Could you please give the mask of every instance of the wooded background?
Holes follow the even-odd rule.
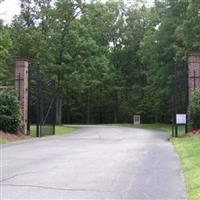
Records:
[[[108,1],[104,4],[100,1],[66,0],[21,0],[21,14],[14,17],[11,25],[6,25],[0,20],[0,85],[14,85],[14,62],[17,57],[26,57],[30,60],[31,76],[31,91],[36,84],[35,74],[36,66],[39,62],[43,79],[55,80],[58,93],[56,101],[57,110],[56,115],[57,123],[116,123],[131,122],[133,114],[140,114],[143,122],[170,122],[171,118],[172,73],[174,63],[187,63],[187,54],[191,52],[200,51],[200,5],[199,0],[155,0],[154,4],[150,5],[141,0],[136,0],[128,5],[122,1]],[[183,91],[184,85],[180,81],[178,92],[181,97],[179,101],[180,111],[184,111],[184,95]],[[35,109],[34,105],[35,97],[31,96],[31,108],[33,114]]]

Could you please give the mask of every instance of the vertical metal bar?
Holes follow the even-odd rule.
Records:
[[[53,95],[54,100],[53,101],[52,110],[51,115],[54,115],[52,117],[53,131],[53,135],[57,134],[55,132],[56,117],[55,112],[56,114],[56,109],[55,96]],[[56,87],[55,82],[54,80],[52,83],[54,94],[58,92],[56,92]]]
[[[172,117],[171,121],[172,125],[172,137],[174,137],[174,75],[175,77],[174,72],[174,66],[172,66],[172,72],[171,70],[172,76],[172,81],[171,90],[172,94],[171,97],[172,95],[171,102],[172,102],[171,107],[171,112],[172,116],[170,117]]]
[[[194,69],[193,73],[194,81],[194,91],[196,88],[196,71]]]
[[[171,136],[176,137],[178,136],[178,131],[176,122],[177,106],[177,67],[175,63],[173,70],[174,68],[173,73],[173,130],[172,134],[174,134]]]
[[[28,134],[30,135],[31,134],[30,125],[30,87],[31,73],[31,68],[29,63],[28,68],[28,116],[27,114],[28,118],[27,126]]]
[[[40,69],[39,64],[37,64],[36,69],[36,79],[37,83],[36,88],[37,97],[36,106],[36,136],[39,137],[40,137],[40,120],[41,122],[40,117]]]
[[[177,74],[177,66],[175,63],[175,137],[178,137],[178,129],[176,121],[177,107],[177,81],[178,77]]]
[[[40,77],[40,86],[39,90],[40,96],[40,138],[42,135],[44,126],[43,122],[44,118],[43,120],[44,108],[43,93],[43,86],[44,84],[41,79],[41,75]]]
[[[20,97],[21,97],[20,93],[21,83],[21,74],[19,72],[18,77],[18,99],[20,102]]]
[[[188,113],[187,115],[188,111],[189,99],[188,100],[189,94],[188,93],[189,89],[188,86],[189,88],[188,83],[188,66],[186,62],[185,67],[185,106],[186,120],[185,129],[185,133],[189,132],[188,131]]]
[[[53,124],[53,135],[55,135],[55,124]]]

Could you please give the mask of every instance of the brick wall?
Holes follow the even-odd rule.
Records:
[[[29,65],[27,60],[22,58],[23,59],[18,59],[16,60],[15,77],[15,87],[20,103],[21,110],[22,114],[21,123],[21,131],[25,134],[27,134],[28,113],[28,65]]]
[[[188,93],[189,103],[191,103],[192,99],[192,93],[196,88],[200,87],[200,53],[192,53],[188,55],[188,91],[189,89]]]

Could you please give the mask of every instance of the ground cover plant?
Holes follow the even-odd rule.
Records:
[[[190,136],[192,137],[174,138],[173,137],[172,142],[179,156],[184,174],[186,182],[187,189],[188,195],[189,200],[199,200],[200,198],[200,136]]]
[[[170,135],[171,135],[172,131],[172,127],[171,124],[163,124],[159,123],[151,124],[145,124],[135,125],[128,123],[124,123],[126,124],[113,124],[114,126],[118,126],[137,128],[142,128],[153,129],[163,131]]]
[[[4,139],[1,139],[0,137],[0,144],[6,144],[8,141]]]
[[[162,124],[158,123],[156,124],[141,124],[140,127],[142,128],[157,129],[155,130],[165,131],[166,133],[171,135],[172,131],[172,127],[171,124]]]
[[[1,132],[0,133],[0,144],[5,144],[10,142],[17,141],[21,140],[28,139],[36,137],[36,126],[34,125],[31,126],[31,131],[30,136],[26,136],[26,135],[20,133],[14,134],[7,133]],[[73,132],[77,129],[68,127],[60,126],[56,126],[55,129],[55,134],[57,135],[61,135],[73,133]]]
[[[55,134],[58,135],[62,135],[71,133],[75,131],[77,129],[73,128],[67,127],[59,125],[56,125],[55,128]],[[32,125],[31,127],[31,131],[30,135],[33,137],[36,137],[36,125]]]

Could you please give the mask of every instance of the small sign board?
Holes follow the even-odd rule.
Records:
[[[176,114],[176,124],[186,124],[187,123],[187,119],[186,114]]]
[[[133,121],[134,125],[140,125],[140,115],[134,115],[133,117]]]

